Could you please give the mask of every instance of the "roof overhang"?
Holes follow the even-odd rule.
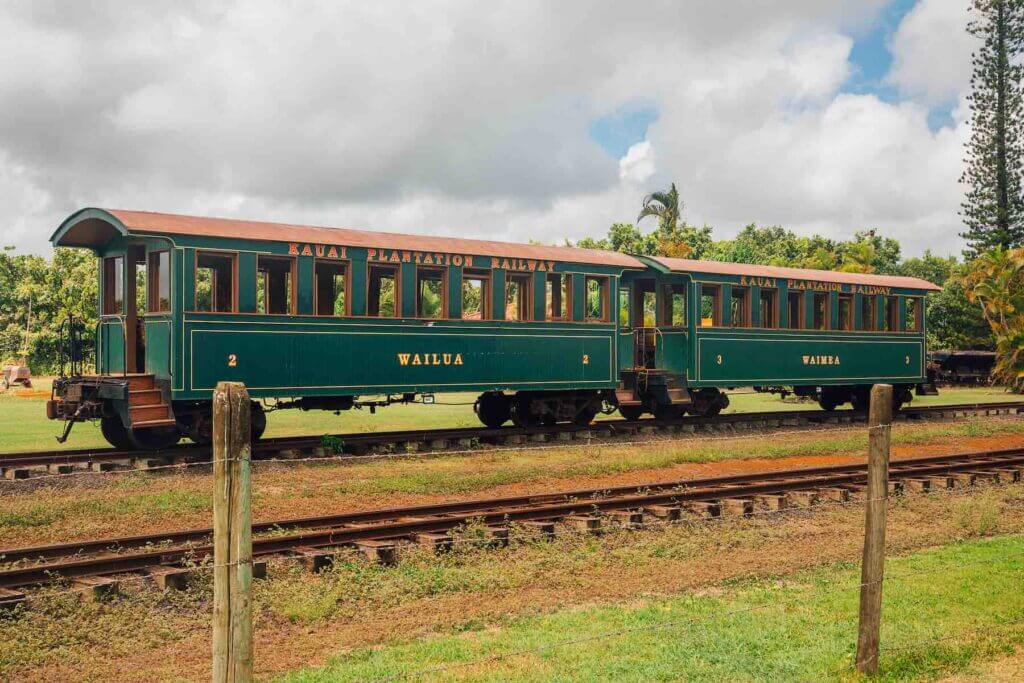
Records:
[[[62,222],[50,239],[51,243],[56,247],[78,247],[97,248],[106,244],[115,237],[128,235],[128,229],[118,218],[106,210],[94,208],[84,208],[74,213]]]

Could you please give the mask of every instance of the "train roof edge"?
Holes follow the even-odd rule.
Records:
[[[473,255],[559,261],[637,269],[646,269],[646,264],[634,256],[620,252],[572,247],[523,244],[507,242],[386,232],[221,218],[214,218],[151,212],[114,209],[84,208],[66,218],[50,238],[54,246],[96,246],[119,234],[186,235],[264,241],[304,242],[330,244],[339,246],[461,253]]]
[[[701,273],[716,275],[739,276],[762,278],[821,281],[843,284],[860,285],[916,289],[927,291],[938,291],[942,289],[931,282],[918,278],[901,276],[869,274],[763,265],[652,256],[639,257],[660,272]]]

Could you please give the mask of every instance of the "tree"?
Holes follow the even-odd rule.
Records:
[[[658,218],[658,233],[663,234],[670,234],[674,232],[679,223],[681,216],[682,206],[676,186],[673,182],[667,192],[655,192],[645,196],[642,201],[642,208],[637,218],[637,222],[649,216],[654,216]]]
[[[969,300],[980,305],[982,313],[996,338],[997,359],[993,369],[993,379],[1004,383],[1014,391],[1024,392],[1024,248],[1009,250],[997,247],[972,262],[962,279]]]
[[[973,11],[978,14],[968,25],[968,33],[984,41],[973,57],[972,91],[969,97],[972,122],[972,135],[967,145],[966,167],[960,181],[969,186],[961,211],[967,230],[960,235],[968,241],[967,255],[972,257],[997,246],[1007,249],[1024,245],[1024,196],[1022,188],[1022,169],[1024,137],[1024,66],[1019,62],[1024,50],[1024,0],[973,0]]]

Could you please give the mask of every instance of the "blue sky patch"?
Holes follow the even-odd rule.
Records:
[[[631,146],[643,140],[646,136],[648,128],[658,117],[658,112],[655,106],[635,104],[623,106],[608,115],[594,120],[589,127],[589,136],[614,158],[622,158]]]

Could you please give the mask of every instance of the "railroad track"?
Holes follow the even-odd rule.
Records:
[[[809,506],[824,500],[844,502],[864,493],[867,472],[863,463],[704,478],[654,482],[645,485],[563,491],[546,494],[485,499],[258,522],[252,526],[256,576],[263,574],[269,557],[291,557],[314,569],[328,565],[342,548],[355,548],[375,561],[393,563],[397,546],[409,542],[443,548],[452,543],[452,533],[470,523],[482,524],[492,543],[507,541],[509,526],[514,523],[534,527],[540,533],[554,536],[556,523],[567,523],[586,531],[596,531],[607,521],[638,527],[648,518],[674,521],[686,516],[752,515],[759,510]],[[197,566],[212,560],[211,529],[207,528],[0,550],[0,603],[24,600],[26,589],[69,580],[84,590],[98,592],[113,590],[125,576],[152,580],[162,588],[181,587]],[[894,460],[891,464],[890,485],[894,491],[924,491],[971,486],[979,481],[1017,482],[1024,470],[1024,448]]]
[[[686,417],[676,421],[610,419],[597,421],[589,425],[561,424],[528,428],[458,428],[336,434],[324,436],[301,436],[263,439],[253,445],[253,459],[320,457],[335,455],[364,455],[376,452],[411,453],[469,449],[484,445],[520,445],[558,440],[627,437],[639,434],[696,432],[862,422],[867,420],[864,411],[842,410],[828,412],[817,410],[736,413],[709,417]],[[8,480],[22,480],[40,476],[90,471],[101,472],[120,469],[150,469],[209,461],[211,454],[208,446],[181,444],[161,451],[125,451],[103,448],[0,454],[0,473]],[[999,414],[1024,414],[1024,402],[979,403],[903,408],[896,417],[905,420]]]

